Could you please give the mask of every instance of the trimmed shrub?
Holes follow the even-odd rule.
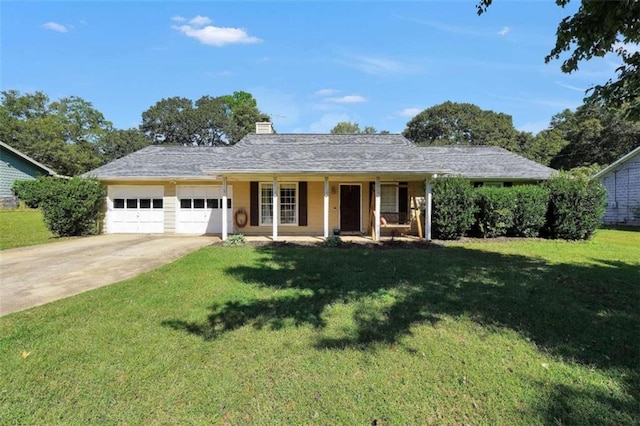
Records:
[[[474,215],[477,209],[474,197],[475,193],[468,180],[460,177],[442,177],[435,181],[433,187],[433,213],[432,221],[433,225],[434,237],[440,239],[457,239],[464,235],[470,228],[474,222]]]
[[[513,210],[514,202],[514,194],[509,188],[493,187],[480,187],[475,190],[477,208],[476,219],[476,226],[480,235],[485,238],[492,238],[507,235],[508,230],[512,228],[514,223],[514,214]]]
[[[538,237],[545,224],[549,197],[549,192],[546,187],[537,185],[523,185],[521,186],[515,186],[511,188],[507,188],[512,195],[513,201],[513,224],[511,228],[508,232],[509,235],[521,237]]]
[[[584,240],[589,239],[597,228],[605,211],[606,199],[606,191],[603,185],[597,180],[588,180],[584,178],[573,177],[567,174],[561,174],[548,180],[546,184],[550,194],[545,228],[550,238],[555,238],[573,240]]]
[[[19,199],[25,203],[27,207],[34,208],[40,207],[41,202],[46,198],[52,187],[55,183],[55,180],[48,177],[41,176],[34,180],[19,180],[15,181],[12,187],[12,191]]]
[[[242,246],[246,244],[246,239],[244,235],[245,234],[239,233],[237,234],[233,234],[228,236],[227,240],[224,243],[224,245],[231,246]]]
[[[323,241],[323,245],[327,247],[337,247],[343,244],[343,242],[340,236],[336,235],[330,235]]]
[[[71,179],[47,178],[42,179],[42,191],[43,196],[39,204],[42,210],[45,223],[50,231],[59,236],[78,236],[98,233],[98,222],[102,214],[106,193],[105,187],[97,179],[75,177]]]

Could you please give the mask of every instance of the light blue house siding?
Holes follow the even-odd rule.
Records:
[[[0,197],[9,197],[13,195],[11,189],[14,181],[19,180],[35,179],[37,176],[50,174],[48,170],[42,168],[27,159],[11,151],[3,145],[0,148]]]

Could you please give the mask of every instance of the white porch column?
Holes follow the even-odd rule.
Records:
[[[273,241],[277,241],[278,235],[278,224],[280,220],[279,201],[279,195],[277,178],[275,177],[273,178],[272,191],[273,214],[272,219],[272,237]]]
[[[323,208],[324,238],[329,238],[329,182],[328,177],[324,177],[324,203]]]
[[[427,178],[426,181],[425,207],[426,210],[425,215],[425,236],[424,238],[426,242],[430,242],[432,239],[432,182],[437,176],[435,173],[431,178]]]
[[[222,240],[226,242],[228,235],[228,211],[227,207],[228,203],[227,198],[227,177],[223,177],[222,184]]]
[[[381,216],[380,212],[381,206],[381,189],[380,178],[376,176],[375,185],[375,209],[374,214],[375,228],[375,239],[377,242],[380,238],[380,228]]]

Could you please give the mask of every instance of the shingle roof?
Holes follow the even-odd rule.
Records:
[[[503,178],[542,180],[548,179],[555,170],[513,153],[503,148],[492,146],[431,146],[418,148],[424,158],[431,158],[437,161],[447,164],[452,174],[460,175],[470,178],[496,179]]]
[[[1,141],[0,142],[0,147],[5,149],[10,152],[26,161],[45,172],[49,175],[54,176],[58,176],[57,172],[33,159],[20,151]]]
[[[591,179],[596,179],[602,177],[617,167],[625,163],[633,158],[638,155],[640,155],[640,146],[639,146],[633,150],[625,155],[621,157],[609,165],[592,176]]]
[[[148,147],[87,173],[103,179],[113,178],[174,177],[201,177],[220,174],[280,173],[284,174],[303,173],[352,174],[392,173],[457,174],[472,178],[539,179],[547,179],[553,170],[500,148],[487,146],[479,147],[418,147],[400,135],[266,134],[250,134],[233,147],[202,147],[152,146]]]
[[[175,177],[204,177],[203,171],[206,166],[222,162],[231,148],[226,147],[193,147],[152,145],[104,165],[85,174],[85,176],[95,176],[102,179],[114,178]]]

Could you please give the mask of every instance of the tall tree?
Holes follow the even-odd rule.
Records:
[[[596,105],[582,105],[574,114],[564,113],[564,119],[552,121],[552,128],[559,129],[567,143],[553,158],[550,163],[552,167],[568,170],[577,167],[591,166],[595,164],[604,165],[611,163],[621,156],[640,146],[640,123],[632,121],[622,112],[612,110]]]
[[[52,103],[43,92],[38,92],[22,94],[14,90],[0,92],[0,139],[38,161],[65,175],[74,175],[84,172],[101,164],[96,145],[100,138],[113,127],[111,123],[88,102],[78,97],[63,98]]]
[[[484,110],[475,105],[467,103],[455,103],[449,101],[424,110],[409,121],[403,135],[413,142],[423,145],[492,145],[502,147],[513,151],[517,150],[517,131],[513,125],[511,116],[501,113]]]
[[[545,58],[545,63],[558,59],[564,52],[571,51],[570,56],[561,64],[561,70],[565,73],[571,73],[578,70],[580,62],[589,60],[595,57],[602,57],[609,53],[616,53],[623,64],[617,68],[617,79],[611,79],[601,85],[597,85],[590,90],[590,94],[586,100],[591,104],[600,104],[616,109],[623,109],[626,116],[636,121],[640,120],[640,51],[636,48],[640,41],[640,1],[634,0],[602,1],[582,0],[579,9],[574,15],[564,18],[559,24],[556,32],[557,36],[555,46]],[[494,0],[480,0],[477,6],[478,15],[485,13]],[[564,8],[571,0],[556,0],[557,5]]]
[[[335,125],[330,131],[331,134],[360,134],[361,130],[359,124],[356,122],[343,121],[345,122],[340,122]]]
[[[389,132],[384,130],[379,132],[372,126],[365,126],[364,129],[360,129],[359,123],[355,122],[344,121],[336,124],[330,131],[331,134],[377,134],[375,133],[384,134],[389,134]]]
[[[92,103],[76,96],[66,97],[52,103],[49,108],[51,112],[60,116],[65,124],[64,138],[67,143],[78,143],[85,142],[93,144],[97,142],[101,136],[113,129],[112,123],[104,118],[102,113],[93,107]]]
[[[97,144],[97,149],[99,153],[102,164],[110,162],[134,152],[147,146],[151,143],[150,138],[137,129],[128,129],[126,130],[114,129],[104,135]]]
[[[177,97],[162,99],[143,113],[141,129],[155,143],[190,145],[210,145],[235,144],[246,135],[255,131],[255,123],[259,121],[269,121],[269,116],[258,110],[256,100],[248,92],[234,92],[234,94],[216,97],[204,96],[194,102],[187,98]]]
[[[255,122],[270,121],[270,116],[258,110],[257,101],[250,93],[242,91],[236,91],[231,95],[222,96],[229,108],[229,123],[227,124],[226,133],[227,139],[230,144],[235,144],[248,134],[255,132]]]
[[[193,104],[191,100],[183,97],[173,97],[171,98],[163,98],[147,110],[142,113],[142,123],[140,127],[143,132],[155,143],[176,144],[186,145],[192,143],[192,139],[194,132],[190,122],[190,116],[193,109]]]

